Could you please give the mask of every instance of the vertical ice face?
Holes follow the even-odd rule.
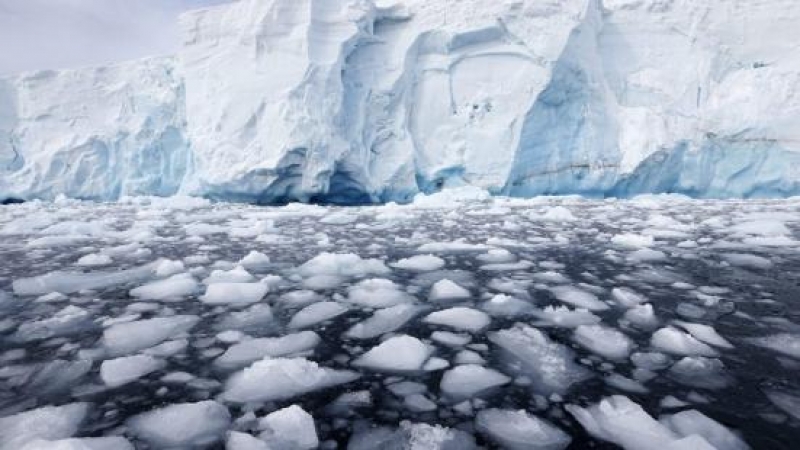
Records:
[[[187,94],[188,128],[197,162],[197,170],[190,185],[192,191],[216,196],[254,201],[309,200],[315,195],[328,193],[331,180],[339,169],[338,163],[349,147],[339,131],[342,124],[355,118],[344,117],[342,74],[346,57],[372,26],[373,6],[367,1],[281,0],[246,0],[237,3],[187,14],[181,19],[186,38],[181,57],[185,72]]]
[[[172,195],[178,190],[189,164],[189,151],[184,134],[183,88],[181,78],[176,72],[173,58],[154,58],[116,66],[62,71],[43,71],[0,80],[0,198],[52,198],[59,194],[82,198],[105,200],[125,195],[143,194]]]
[[[125,194],[167,195],[179,191],[221,199],[269,203],[292,200],[352,203],[409,199],[417,193],[466,184],[509,195],[574,194],[630,196],[641,192],[677,192],[701,197],[774,196],[800,193],[800,93],[799,4],[792,0],[693,0],[403,0],[242,0],[185,14],[181,21],[184,43],[179,55],[99,68],[29,74],[0,80],[0,199],[50,197],[63,193],[75,197],[113,199]]]

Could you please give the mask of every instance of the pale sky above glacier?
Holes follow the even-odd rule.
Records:
[[[0,0],[0,74],[39,69],[76,67],[120,61],[146,56],[173,53],[180,44],[177,22],[177,15],[185,10],[226,2],[231,0]]]

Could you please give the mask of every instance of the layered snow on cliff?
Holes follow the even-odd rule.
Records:
[[[311,201],[354,203],[411,199],[418,192],[432,192],[448,186],[471,185],[505,195],[573,194],[626,196],[644,192],[678,192],[696,196],[774,196],[800,193],[800,133],[794,125],[800,115],[800,51],[794,44],[800,37],[800,5],[790,0],[759,1],[733,0],[525,0],[511,1],[465,0],[340,0],[242,0],[185,14],[180,23],[185,42],[177,57],[145,60],[111,67],[28,74],[0,81],[0,199],[50,197],[63,193],[75,197],[111,199],[128,194],[168,195],[178,191],[215,198],[258,202]]]
[[[58,71],[43,71],[0,80],[0,200],[11,198],[52,198],[60,194],[78,198],[102,200],[115,199],[123,195],[171,195],[177,193],[191,160],[185,130],[183,83],[172,57],[149,59],[115,66]]]

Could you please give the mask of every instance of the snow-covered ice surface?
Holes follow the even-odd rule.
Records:
[[[131,198],[112,204],[60,200],[54,203],[32,202],[0,208],[0,448],[192,448],[271,448],[275,446],[361,448],[592,448],[793,449],[800,438],[800,288],[800,199],[761,201],[699,201],[671,195],[600,201],[568,197],[524,200],[484,196],[467,190],[447,192],[447,203],[427,196],[415,204],[343,208],[292,204],[278,208],[216,203],[188,198]]]

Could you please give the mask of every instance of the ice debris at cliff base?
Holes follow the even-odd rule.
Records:
[[[225,445],[230,448],[403,447],[460,449],[482,447],[561,449],[610,443],[634,450],[657,448],[792,449],[800,426],[800,389],[792,383],[800,364],[800,316],[791,305],[798,292],[793,277],[800,271],[799,199],[764,201],[707,201],[675,196],[644,196],[629,200],[589,200],[576,197],[523,199],[481,196],[455,189],[450,206],[422,200],[417,204],[342,208],[292,204],[277,208],[222,204],[184,198],[132,198],[114,205],[61,199],[58,203],[32,202],[0,208],[0,448],[178,448]],[[85,265],[86,255],[109,255],[111,264]],[[771,264],[743,264],[731,254],[756,256]],[[660,258],[630,258],[645,249],[661,253]]]

